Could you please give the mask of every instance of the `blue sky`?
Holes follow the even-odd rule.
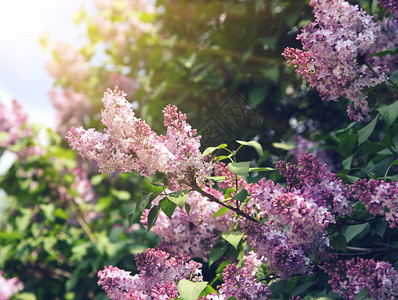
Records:
[[[53,80],[47,73],[44,67],[46,61],[51,60],[50,52],[45,53],[38,42],[39,38],[48,33],[50,41],[63,41],[71,43],[77,43],[81,29],[75,26],[72,20],[72,16],[80,7],[82,3],[88,11],[94,11],[92,0],[0,0],[0,101],[7,102],[14,98],[18,100],[29,114],[31,122],[42,123],[51,127],[54,122],[54,111],[48,97],[48,91],[52,88]]]

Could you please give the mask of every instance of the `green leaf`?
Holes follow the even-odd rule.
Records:
[[[189,215],[191,206],[187,203],[185,203],[185,209],[188,215]]]
[[[368,223],[363,223],[365,224],[361,224],[353,225],[349,226],[344,233],[344,236],[346,240],[346,243],[348,243],[354,238],[358,235],[366,228],[367,224]]]
[[[209,266],[210,266],[214,263],[224,255],[228,248],[228,245],[223,245],[221,246],[213,247],[210,252],[208,258]]]
[[[215,182],[221,182],[225,181],[225,178],[227,177],[223,176],[206,176],[205,178],[209,180],[211,180]]]
[[[250,166],[251,161],[246,161],[248,162],[233,162],[228,164],[228,169],[233,173],[237,175],[243,176],[247,176],[249,172]]]
[[[300,285],[295,288],[292,292],[292,296],[296,297],[297,296],[298,296],[303,293],[309,288],[316,283],[314,282],[307,282],[305,283]]]
[[[221,207],[215,214],[214,212],[213,218],[215,218],[224,214],[228,212],[229,210],[229,208],[222,206],[224,207]]]
[[[237,140],[236,142],[242,145],[253,147],[257,152],[259,157],[261,157],[262,156],[264,152],[262,147],[259,143],[255,141],[251,141],[247,142],[245,141]]]
[[[355,149],[357,144],[357,139],[356,135],[351,134],[347,132],[339,136],[339,140],[338,149],[339,153],[344,157],[347,157],[354,152]]]
[[[269,87],[270,86],[266,85],[265,86],[257,88],[254,88],[249,91],[248,97],[251,103],[254,107],[258,106],[265,98],[268,93]]]
[[[247,190],[243,189],[242,190],[233,196],[232,198],[239,201],[239,202],[243,202],[247,198],[248,194]]]
[[[166,198],[163,198],[159,203],[159,205],[164,213],[167,215],[170,220],[171,220],[173,214],[177,206],[175,203]]]
[[[145,184],[145,188],[149,193],[153,193],[154,195],[158,195],[162,193],[166,188],[166,186],[161,184],[153,183],[148,180],[146,180]]]
[[[210,285],[208,285],[201,293],[199,296],[199,298],[200,298],[213,293],[217,293],[217,291]]]
[[[128,191],[112,189],[111,192],[112,195],[123,201],[126,201],[131,199],[131,195]]]
[[[222,262],[218,267],[216,271],[216,273],[222,273],[225,267],[231,263],[231,261],[229,260]]]
[[[397,70],[393,72],[393,75],[392,73],[389,79],[394,85],[398,85],[398,70]]]
[[[272,171],[276,170],[275,168],[267,167],[256,167],[252,168],[249,168],[249,172],[259,172]]]
[[[15,297],[15,300],[35,300],[37,299],[35,295],[33,293],[23,292],[24,293],[19,293],[13,297]]]
[[[222,207],[214,213],[213,218],[216,218],[223,215],[224,214],[226,214],[229,210],[229,208],[224,206]]]
[[[144,211],[152,195],[152,193],[151,193],[142,197],[137,204],[135,210],[135,212],[140,212]]]
[[[345,253],[347,244],[345,237],[342,235],[340,234],[335,237],[332,238],[331,243],[332,247],[333,247],[338,250],[344,251]]]
[[[284,150],[288,151],[292,150],[296,148],[296,145],[292,143],[293,144],[281,143],[272,143],[272,146],[275,148]]]
[[[53,203],[48,204],[44,204],[44,203],[40,205],[40,208],[43,212],[45,216],[48,220],[52,221],[54,220],[54,216],[55,206]]]
[[[379,152],[386,148],[382,145],[378,143],[374,143],[369,141],[366,141],[362,144],[361,149],[367,153],[371,154]]]
[[[227,146],[227,144],[223,143],[216,147],[210,147],[206,148],[202,154],[202,157],[204,157],[212,153],[216,150],[224,148],[228,147]]]
[[[272,296],[277,297],[280,295],[282,295],[285,290],[286,286],[286,281],[284,280],[280,280],[271,284],[268,289],[271,291],[272,295]]]
[[[179,191],[169,194],[165,197],[177,205],[182,209],[184,206],[189,194],[189,191],[187,190],[179,190]]]
[[[149,232],[151,228],[152,228],[156,221],[160,212],[160,206],[154,206],[150,211],[148,214],[147,229],[148,233]]]
[[[62,208],[58,207],[59,208],[56,208],[54,212],[54,216],[59,218],[61,219],[68,220],[68,216]]]
[[[381,57],[387,55],[393,55],[398,53],[398,47],[396,47],[394,48],[388,49],[383,51],[371,54],[370,53],[370,57]]]
[[[368,294],[368,290],[367,288],[363,288],[357,295],[355,298],[355,300],[364,300],[364,299],[367,295]]]
[[[274,65],[260,70],[264,77],[268,79],[273,81],[275,84],[279,80],[280,68],[278,64],[274,64]]]
[[[208,282],[205,281],[201,282],[194,282],[184,279],[183,279],[177,284],[177,289],[182,300],[197,300],[202,291],[206,288]]]
[[[94,187],[95,186],[101,183],[105,177],[103,176],[105,175],[100,174],[98,175],[96,175],[91,178],[91,183]]]
[[[243,233],[239,232],[231,232],[230,234],[224,233],[221,234],[222,238],[232,245],[235,249],[238,249],[238,246],[243,237]]]
[[[389,128],[394,122],[398,115],[398,101],[395,101],[395,102],[387,106],[382,107],[378,109],[378,110],[382,116],[386,124],[386,127]]]
[[[373,132],[375,128],[377,122],[379,118],[379,113],[371,122],[364,127],[358,131],[358,146],[359,146],[367,140]]]

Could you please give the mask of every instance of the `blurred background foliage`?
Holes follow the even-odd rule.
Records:
[[[130,215],[142,193],[142,179],[135,174],[109,175],[97,175],[96,167],[75,157],[63,137],[66,132],[60,127],[77,126],[102,128],[100,121],[101,99],[104,91],[117,85],[128,94],[137,114],[159,133],[164,130],[162,108],[170,103],[178,106],[188,117],[189,123],[206,138],[206,146],[217,146],[217,137],[232,144],[236,140],[257,140],[266,151],[256,163],[269,167],[278,159],[294,159],[293,151],[298,145],[297,135],[312,141],[310,152],[322,148],[327,152],[328,162],[347,181],[370,175],[374,177],[392,176],[398,145],[396,124],[386,126],[378,118],[376,127],[358,133],[364,125],[352,124],[345,113],[346,102],[332,103],[322,102],[317,94],[298,78],[292,69],[287,67],[281,54],[286,47],[301,48],[296,36],[302,27],[311,21],[312,10],[307,1],[260,0],[240,1],[158,1],[154,4],[139,0],[96,0],[97,13],[90,15],[83,7],[73,17],[77,26],[83,28],[80,47],[40,39],[44,48],[51,51],[53,57],[47,68],[54,77],[54,92],[60,95],[66,91],[83,95],[87,105],[79,102],[70,111],[81,116],[71,123],[71,115],[62,113],[71,102],[67,95],[54,105],[59,112],[58,132],[37,128],[34,135],[44,131],[48,139],[45,153],[18,158],[6,173],[0,177],[0,187],[6,194],[0,230],[0,267],[10,276],[19,276],[26,288],[16,299],[102,299],[106,295],[98,288],[96,272],[106,265],[117,265],[120,269],[135,270],[133,254],[155,245],[158,239],[136,224],[140,217]],[[90,181],[83,190],[92,194],[86,202],[76,185],[81,174],[81,169]],[[41,144],[36,140],[24,137],[6,151],[16,153],[28,144]],[[240,160],[249,160],[257,157],[254,150],[247,146],[247,152],[240,151]],[[361,1],[361,6],[370,11],[373,1]],[[382,99],[373,99],[374,103],[383,103]],[[366,141],[358,144],[359,136]],[[215,131],[215,137],[208,134]]]

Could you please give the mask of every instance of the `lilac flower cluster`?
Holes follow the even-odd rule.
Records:
[[[71,170],[71,173],[75,175],[75,179],[72,185],[72,189],[76,191],[78,196],[78,197],[75,198],[77,203],[93,203],[97,198],[97,197],[90,181],[88,178],[87,173],[80,167],[78,167]]]
[[[140,35],[153,29],[154,27],[152,23],[142,21],[141,14],[152,14],[155,12],[155,8],[152,3],[141,0],[121,0],[116,2],[111,0],[95,0],[94,3],[98,11],[98,12],[94,18],[94,25],[105,42],[111,45],[115,45],[119,56],[124,56],[128,51],[130,47],[134,47],[136,41]]]
[[[16,294],[23,289],[23,285],[18,279],[18,278],[7,279],[3,277],[3,272],[4,271],[0,270],[0,300],[7,300],[12,296]]]
[[[361,122],[370,110],[365,96],[361,92],[367,87],[373,87],[388,79],[382,66],[374,66],[372,71],[366,63],[371,62],[368,55],[381,50],[377,46],[377,24],[358,5],[354,6],[343,0],[330,1],[326,0],[313,0],[309,3],[314,7],[315,21],[303,28],[302,32],[297,38],[302,41],[304,51],[297,49],[287,48],[283,54],[289,64],[294,65],[298,74],[307,79],[310,86],[316,88],[321,95],[323,100],[337,101],[342,95],[353,102],[348,108],[348,113],[351,119]]]
[[[327,150],[324,149],[320,147],[317,147],[317,143],[308,140],[302,136],[300,135],[295,135],[293,138],[296,144],[296,148],[292,149],[290,152],[291,155],[293,155],[293,161],[297,163],[300,156],[300,155],[306,152],[310,152],[311,151],[314,155],[320,159],[320,161],[326,164],[328,169],[330,170],[337,169],[335,168],[333,160]]]
[[[267,267],[273,270],[278,276],[288,279],[295,274],[303,274],[311,271],[309,257],[318,244],[327,242],[325,231],[329,224],[335,222],[335,214],[342,216],[350,212],[348,198],[348,192],[343,184],[335,175],[327,170],[325,165],[321,165],[320,161],[313,155],[304,153],[300,157],[298,166],[283,162],[279,162],[275,165],[286,178],[288,185],[285,189],[271,181],[260,180],[256,188],[252,189],[251,199],[248,203],[247,208],[251,214],[264,221],[263,223],[240,223],[247,236],[247,240],[259,256],[264,256],[267,261]]]
[[[265,284],[261,282],[255,282],[256,276],[252,274],[248,271],[238,267],[234,264],[230,264],[223,270],[223,276],[224,282],[221,286],[219,290],[220,295],[224,295],[226,300],[230,297],[234,297],[237,299],[245,299],[252,300],[256,299],[261,300],[266,300],[271,293],[267,288]]]
[[[87,62],[86,57],[76,50],[69,44],[62,42],[57,42],[54,46],[53,50],[54,60],[46,63],[46,68],[52,77],[63,82],[69,83],[75,87],[79,86],[88,76],[90,71],[90,68]]]
[[[383,10],[393,15],[396,22],[397,20],[398,22],[398,1],[396,0],[378,0],[378,4],[383,8]]]
[[[15,100],[13,100],[11,108],[8,108],[4,103],[0,102],[0,134],[6,134],[0,137],[0,148],[6,148],[15,144],[19,140],[27,139],[32,140],[33,136],[33,131],[31,127],[27,124],[28,119],[28,115],[22,108],[20,104]],[[45,150],[38,146],[39,145],[33,144],[35,145],[23,147],[21,150],[15,151],[11,150],[17,155],[19,159],[24,160],[28,156],[41,155],[45,155]]]
[[[22,108],[20,104],[16,100],[12,100],[12,107],[8,108],[4,103],[0,102],[0,132],[4,132],[9,135],[4,139],[0,140],[0,147],[6,147],[11,145],[15,143],[19,139],[28,137],[32,135],[32,130],[29,126],[25,126],[28,119],[28,115]]]
[[[152,227],[151,232],[156,234],[161,238],[161,242],[157,247],[172,254],[180,253],[194,257],[200,258],[206,261],[210,251],[223,232],[229,231],[233,223],[231,219],[232,211],[217,218],[213,218],[214,213],[222,207],[219,204],[209,201],[197,192],[191,192],[186,202],[190,205],[189,216],[186,211],[177,207],[171,220],[161,211],[154,226]],[[206,187],[205,191],[211,194],[221,200],[224,198],[222,194],[214,189]],[[141,223],[146,225],[149,208],[141,215]],[[152,201],[152,205],[157,205],[161,197]]]
[[[70,90],[63,90],[60,94],[54,91],[50,91],[49,94],[50,99],[56,111],[56,127],[58,132],[63,136],[65,136],[71,127],[80,126],[84,124],[84,119],[90,112],[92,107],[86,95],[82,93],[77,93]]]
[[[362,178],[351,186],[351,196],[355,199],[364,203],[366,208],[371,214],[376,216],[379,215],[384,216],[389,225],[390,228],[396,228],[398,224],[398,181],[394,181],[390,183],[373,179],[368,181]]]
[[[211,164],[207,163],[201,158],[200,148],[200,138],[186,121],[186,115],[179,112],[175,106],[168,106],[163,110],[165,117],[165,124],[168,133],[164,136],[159,136],[143,121],[137,118],[132,110],[132,104],[125,99],[125,93],[118,91],[116,86],[115,92],[108,89],[103,98],[105,108],[102,112],[102,121],[105,126],[104,133],[100,133],[92,129],[85,130],[81,127],[71,129],[66,138],[73,149],[78,151],[83,158],[96,161],[101,173],[122,172],[131,172],[136,169],[141,175],[148,176],[157,172],[169,175],[172,180],[183,181],[190,183],[201,183],[211,170]],[[174,189],[179,189],[178,185],[174,183]]]
[[[156,300],[171,299],[177,297],[177,285],[180,280],[187,279],[194,281],[202,281],[201,269],[201,264],[194,261],[190,261],[189,257],[184,255],[172,256],[168,253],[160,250],[148,249],[144,252],[135,256],[139,273],[131,277],[129,272],[110,266],[98,272],[98,283],[107,294],[110,299],[140,299],[147,300],[152,299]]]
[[[332,276],[328,283],[333,287],[333,292],[341,296],[345,299],[355,299],[357,295],[362,289],[367,288],[368,292],[367,297],[373,299],[379,300],[392,299],[396,299],[398,295],[398,273],[389,262],[381,261],[375,261],[372,259],[367,259],[357,258],[346,261],[337,261],[328,271],[328,275]]]

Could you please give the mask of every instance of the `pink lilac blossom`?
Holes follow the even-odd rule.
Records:
[[[80,167],[78,167],[71,170],[71,173],[75,175],[75,179],[72,185],[72,189],[77,192],[78,197],[76,198],[75,198],[77,203],[94,203],[97,199],[97,197],[89,179],[88,178],[87,173]]]
[[[0,270],[0,300],[7,300],[12,296],[16,294],[23,289],[23,285],[18,279],[18,278],[7,279],[3,277],[3,272],[4,271]]]
[[[175,106],[168,106],[164,109],[165,121],[168,133],[164,136],[159,136],[143,121],[137,118],[132,109],[132,104],[125,99],[125,94],[116,87],[114,92],[108,89],[103,98],[105,108],[102,112],[102,122],[105,126],[104,133],[99,133],[94,129],[72,128],[66,137],[72,149],[77,150],[82,157],[97,162],[100,172],[109,173],[117,171],[123,173],[135,170],[145,177],[158,172],[168,175],[174,189],[180,188],[178,182],[183,181],[187,184],[199,183],[203,182],[205,176],[210,174],[213,165],[202,160],[200,149],[200,136],[196,136],[196,131],[192,129],[186,121],[186,115],[179,112]]]
[[[153,29],[154,27],[152,23],[142,21],[141,14],[153,14],[155,11],[154,7],[150,2],[141,0],[123,0],[119,1],[103,0],[95,0],[94,3],[98,10],[98,12],[94,19],[94,25],[106,43],[116,44],[119,56],[122,56],[126,54],[130,47],[134,46],[137,39],[143,34]]]
[[[121,270],[116,267],[109,266],[98,272],[98,283],[107,294],[110,299],[143,299],[147,300],[152,299],[162,300],[175,298],[177,285],[180,280],[187,279],[194,281],[202,281],[201,269],[201,264],[194,261],[190,261],[190,257],[184,255],[172,256],[168,253],[160,250],[148,249],[146,251],[135,256],[139,273],[133,276],[128,272]]]
[[[13,99],[11,108],[7,108],[7,106],[0,101],[0,133],[5,133],[5,137],[0,138],[0,148],[6,148],[10,146],[15,144],[19,140],[23,140],[24,146],[21,150],[16,151],[10,150],[15,153],[22,162],[27,156],[44,155],[46,151],[38,145],[34,139],[33,132],[32,128],[27,124],[28,116],[19,103]]]
[[[0,102],[0,132],[4,132],[8,134],[6,138],[0,141],[0,147],[7,147],[15,143],[19,139],[28,137],[32,135],[32,129],[26,125],[28,118],[27,114],[16,100],[12,100],[12,107],[8,108],[4,103]]]
[[[223,271],[223,276],[224,282],[221,286],[219,290],[220,295],[222,295],[226,298],[231,297],[235,297],[238,299],[247,299],[266,300],[272,294],[267,288],[265,284],[261,282],[256,282],[256,276],[247,271],[240,268],[233,264],[229,264]]]
[[[368,181],[362,178],[351,186],[351,194],[353,198],[364,203],[367,210],[373,215],[377,216],[379,215],[384,216],[389,225],[390,228],[396,228],[398,224],[398,181],[388,182],[380,181],[372,179]]]
[[[217,218],[213,218],[214,213],[222,207],[218,204],[213,202],[209,202],[206,197],[202,196],[197,192],[191,192],[186,202],[190,205],[189,216],[186,211],[177,207],[171,220],[161,211],[154,226],[152,227],[151,232],[156,234],[160,237],[161,243],[157,247],[172,254],[180,253],[194,257],[200,258],[206,261],[211,249],[220,237],[222,232],[228,231],[231,227],[233,223],[231,219],[232,212],[229,212]],[[216,197],[221,201],[224,199],[222,193],[205,186],[204,190]],[[149,208],[141,215],[141,223],[146,225]],[[163,196],[161,196],[152,201],[152,205],[157,205]]]
[[[331,278],[328,283],[333,287],[333,292],[339,295],[345,299],[354,300],[362,289],[366,288],[368,291],[367,297],[376,300],[397,299],[398,295],[398,273],[389,262],[381,261],[375,261],[372,259],[367,259],[358,258],[345,261],[338,261],[328,270],[328,274]]]
[[[247,206],[247,212],[264,222],[260,223],[240,223],[249,244],[256,252],[258,256],[264,256],[269,269],[282,278],[288,279],[297,274],[311,273],[310,256],[316,247],[322,243],[327,245],[328,241],[325,231],[329,224],[335,223],[335,215],[342,216],[349,214],[348,190],[337,176],[326,169],[314,155],[305,153],[299,157],[298,166],[283,162],[277,162],[276,166],[286,179],[288,185],[285,189],[271,181],[267,181],[263,178],[255,185],[250,188],[251,196]]]
[[[387,80],[387,76],[383,72],[383,68],[376,66],[372,70],[361,60],[367,60],[369,54],[374,53],[377,39],[375,34],[377,25],[365,12],[356,5],[354,6],[343,0],[330,1],[326,0],[313,0],[309,3],[314,7],[315,21],[303,28],[302,33],[296,38],[302,41],[304,51],[297,49],[287,48],[283,54],[289,64],[294,65],[298,74],[307,79],[310,86],[316,88],[323,100],[336,101],[342,96],[353,102],[348,109],[349,117],[356,121],[363,121],[366,114],[370,111],[366,98],[362,93],[365,88],[375,86]]]
[[[50,99],[56,111],[56,127],[58,132],[63,136],[65,136],[71,127],[75,127],[83,125],[85,117],[89,115],[92,109],[92,105],[90,104],[89,100],[85,94],[73,92],[72,90],[63,90],[62,92],[58,93],[54,91],[50,91],[49,94]]]
[[[46,63],[46,68],[50,75],[56,79],[62,82],[68,83],[75,87],[79,86],[89,75],[90,69],[85,57],[70,45],[66,43],[61,42],[57,42],[54,46],[53,53],[55,59]]]
[[[134,80],[121,74],[114,72],[113,72],[108,75],[108,86],[118,86],[120,90],[123,90],[127,95],[129,100],[130,99],[134,99],[134,96],[136,92],[140,87],[140,86],[137,81]]]

